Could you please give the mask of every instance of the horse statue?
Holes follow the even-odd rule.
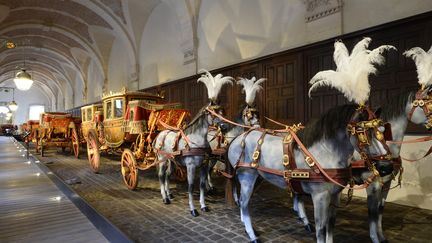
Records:
[[[382,106],[379,117],[391,124],[391,133],[394,141],[402,141],[406,132],[408,121],[423,125],[428,129],[432,128],[432,64],[432,48],[427,53],[419,47],[415,47],[404,53],[406,56],[413,57],[416,62],[419,79],[419,83],[421,87],[416,93],[412,92],[397,96],[387,102],[385,106]],[[399,186],[402,174],[402,166],[400,157],[401,143],[393,143],[388,145],[392,155],[392,160],[379,163],[379,161],[376,166],[382,179],[382,184],[375,180],[367,189],[368,216],[370,237],[373,243],[387,242],[382,229],[382,217],[384,209],[384,205],[391,186],[391,181],[396,178],[396,174],[400,173],[398,184]],[[354,179],[358,182],[370,176],[370,172],[362,166],[357,167],[353,163],[353,173]]]
[[[211,180],[211,172],[217,163],[219,158],[223,157],[226,153],[226,148],[233,139],[244,132],[246,128],[240,126],[232,125],[223,131],[220,129],[211,129],[208,133],[208,141],[212,150],[212,155],[209,160],[209,169],[207,183],[208,194],[216,190],[215,189]],[[260,127],[259,120],[259,113],[254,103],[256,95],[256,93],[262,89],[261,83],[262,83],[267,79],[263,78],[257,80],[254,76],[250,79],[244,78],[238,78],[237,84],[244,86],[242,90],[245,94],[245,100],[246,104],[239,112],[234,121],[235,123],[249,127]],[[225,169],[217,169],[220,171],[226,170],[226,164],[217,167],[225,167]]]
[[[340,193],[350,178],[349,159],[355,149],[361,152],[364,156],[378,158],[387,158],[389,153],[384,140],[373,131],[384,131],[383,125],[367,107],[363,105],[369,96],[370,88],[368,81],[368,75],[376,71],[373,63],[383,63],[382,51],[394,48],[390,46],[383,46],[371,51],[367,48],[371,38],[365,38],[354,47],[352,54],[348,55],[345,45],[337,40],[335,44],[335,61],[338,67],[336,71],[325,71],[317,73],[311,81],[312,85],[310,92],[318,86],[330,85],[338,89],[350,100],[360,104],[339,106],[330,110],[317,121],[313,122],[298,132],[298,138],[295,132],[298,128],[290,129],[286,136],[268,134],[266,130],[257,130],[241,135],[233,140],[228,150],[228,158],[233,167],[237,169],[236,173],[241,186],[240,208],[241,219],[252,242],[258,240],[252,227],[251,219],[248,210],[248,204],[256,180],[259,174],[266,180],[279,187],[289,189],[297,192],[302,191],[312,196],[314,207],[317,242],[332,242],[333,237],[332,233],[335,222],[335,208],[329,205],[339,205],[339,199]],[[374,125],[374,129],[362,132],[362,136],[356,136],[349,131],[370,123]],[[372,168],[374,172],[372,176],[368,178],[366,184],[376,178],[376,169]],[[294,146],[293,137],[296,145]]]
[[[407,56],[415,58],[419,79],[419,83],[421,87],[416,93],[410,92],[397,96],[389,100],[386,105],[378,109],[378,117],[387,122],[391,125],[391,136],[393,141],[402,141],[404,137],[407,127],[409,121],[415,124],[424,125],[429,131],[432,127],[432,76],[429,75],[432,71],[432,48],[427,52],[417,46],[404,53]],[[376,166],[381,178],[381,182],[377,180],[371,183],[366,190],[367,194],[369,232],[372,243],[387,242],[382,227],[382,218],[385,202],[389,192],[392,180],[400,173],[398,181],[398,185],[400,185],[402,176],[402,166],[400,156],[400,152],[402,143],[393,143],[388,145],[392,156],[391,160],[377,162]],[[362,159],[358,158],[359,154],[355,153],[355,160],[352,164],[353,172],[353,177],[356,183],[360,183],[370,176],[371,172],[367,169]],[[294,211],[298,213],[300,219],[304,222],[308,222],[302,201],[295,197],[293,202],[294,206]]]
[[[179,167],[186,167],[187,175],[189,200],[190,214],[195,217],[199,215],[198,211],[194,208],[193,197],[194,179],[197,168],[200,169],[200,200],[201,211],[208,212],[209,210],[205,203],[205,189],[208,166],[204,161],[206,155],[210,154],[210,147],[207,139],[208,129],[210,125],[222,126],[223,122],[211,113],[221,114],[222,110],[220,106],[216,104],[216,100],[221,88],[224,84],[233,82],[231,77],[222,77],[221,73],[214,77],[208,72],[204,70],[205,74],[198,79],[198,82],[203,82],[207,87],[210,103],[202,108],[187,126],[183,129],[168,129],[161,132],[156,136],[153,145],[157,159],[160,163],[158,165],[158,174],[162,198],[165,204],[169,204],[172,198],[169,188],[169,179],[172,169],[172,163]],[[161,124],[168,128],[166,124]]]

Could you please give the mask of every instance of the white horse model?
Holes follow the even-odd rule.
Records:
[[[184,130],[164,130],[157,135],[154,141],[153,147],[159,162],[158,167],[158,173],[162,198],[165,204],[169,204],[171,200],[171,196],[169,188],[169,177],[171,173],[172,162],[179,166],[186,167],[187,174],[190,213],[195,217],[199,215],[194,206],[193,199],[194,176],[197,168],[200,168],[200,199],[201,211],[206,212],[210,210],[205,203],[205,191],[207,172],[208,171],[207,164],[203,162],[205,158],[210,152],[210,147],[207,139],[208,129],[210,125],[220,126],[223,122],[218,118],[213,116],[211,112],[221,114],[221,108],[215,102],[222,86],[227,83],[231,83],[232,77],[223,77],[219,74],[214,77],[208,72],[204,70],[206,74],[199,78],[197,82],[203,82],[207,87],[209,99],[211,100],[210,104],[202,108],[195,117]]]
[[[240,205],[241,219],[252,242],[257,241],[249,213],[248,205],[258,174],[271,183],[281,188],[288,189],[287,183],[282,173],[276,174],[267,171],[284,172],[284,166],[282,162],[284,158],[283,143],[284,137],[267,134],[259,130],[241,135],[233,140],[228,150],[228,158],[232,166],[237,169],[236,174],[241,186]],[[325,169],[343,169],[349,167],[348,159],[352,155],[357,139],[353,137],[349,137],[346,131],[347,125],[351,122],[359,122],[368,120],[368,114],[361,113],[356,114],[357,105],[347,105],[334,108],[321,117],[319,121],[309,125],[303,130],[299,132],[299,137],[303,142],[307,149]],[[306,182],[300,183],[305,193],[312,195],[315,212],[316,235],[318,242],[332,241],[332,230],[335,219],[335,208],[330,206],[330,204],[338,205],[340,192],[344,188],[329,182]],[[376,138],[369,132],[368,136],[371,142],[368,151],[371,156],[380,156],[388,153]],[[294,152],[296,168],[305,169],[309,168],[303,151],[295,147]],[[258,144],[262,146],[257,169],[250,165],[254,159],[255,150]],[[239,154],[244,154],[243,161],[239,161]],[[243,166],[238,167],[240,162]]]
[[[215,191],[215,189],[211,180],[211,172],[219,159],[225,155],[227,147],[232,140],[239,135],[245,132],[245,128],[238,126],[232,125],[225,129],[215,129],[209,130],[208,137],[213,156],[210,156],[207,189],[209,194]],[[246,105],[240,111],[234,121],[239,124],[251,127],[260,127],[259,121],[260,117],[254,103],[257,92],[262,89],[261,83],[267,80],[263,78],[256,80],[255,76],[250,79],[244,78],[238,79],[237,84],[243,85],[243,90],[245,94],[245,99]],[[223,171],[226,169],[220,169],[227,166],[223,163],[218,170]],[[221,159],[225,161],[225,158]]]

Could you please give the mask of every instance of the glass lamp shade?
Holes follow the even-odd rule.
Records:
[[[14,82],[17,88],[17,89],[22,90],[24,91],[29,90],[33,83],[33,82],[32,78],[30,74],[25,71],[27,70],[20,70],[16,75],[14,79]]]
[[[13,101],[9,103],[8,106],[11,111],[16,111],[18,108],[18,106],[16,102],[14,101]]]
[[[6,117],[12,117],[12,113],[11,112],[7,112],[9,113],[6,113]]]

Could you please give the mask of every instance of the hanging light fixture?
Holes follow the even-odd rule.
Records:
[[[12,101],[8,103],[8,108],[12,111],[16,111],[18,108],[18,104],[15,102],[14,97],[14,89],[12,88],[13,93],[13,97]]]
[[[14,80],[15,86],[16,84],[17,89],[24,91],[25,91],[29,90],[33,83],[32,77],[31,76],[25,69],[21,69],[15,76]]]

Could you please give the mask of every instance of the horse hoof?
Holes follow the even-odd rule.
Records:
[[[199,214],[197,210],[195,209],[191,211],[190,211],[192,216],[195,217],[199,216]]]
[[[261,242],[257,237],[257,239],[250,241],[252,243],[261,243]]]
[[[210,212],[210,209],[207,207],[202,207],[201,210],[203,212]]]
[[[260,235],[259,231],[258,233],[253,227],[253,231],[256,237],[259,237]],[[245,230],[244,232],[248,235],[247,231]],[[257,242],[260,242],[259,239],[255,239],[259,241]],[[253,242],[252,240],[251,242]]]
[[[311,224],[307,224],[309,225],[305,225],[306,232],[307,231],[310,233],[314,233],[315,231],[315,227]]]
[[[388,240],[384,240],[379,243],[389,243],[389,241]]]
[[[170,204],[171,202],[169,198],[165,198],[164,200],[163,198],[163,203],[166,204]]]

